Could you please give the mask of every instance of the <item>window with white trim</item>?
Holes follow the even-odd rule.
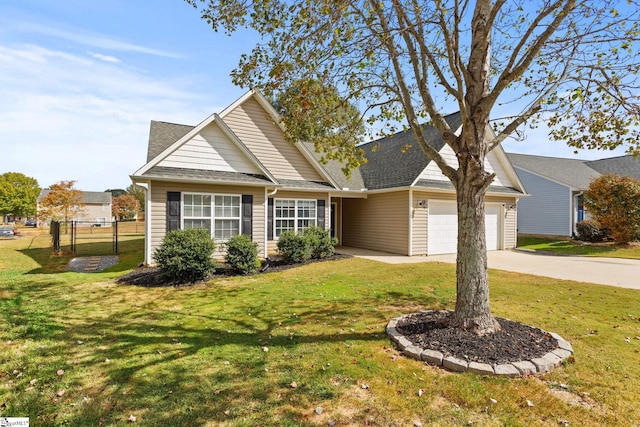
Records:
[[[235,235],[240,234],[240,221],[241,217],[240,200],[240,196],[236,195],[220,195],[189,193],[184,193],[183,198],[183,228],[204,228],[208,230],[216,241],[225,241]]]
[[[317,221],[317,200],[297,200],[275,199],[274,206],[275,238],[279,237],[282,232],[287,231],[292,231],[296,233],[301,232],[310,227],[316,225]]]

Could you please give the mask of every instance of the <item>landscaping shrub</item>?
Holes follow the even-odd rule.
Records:
[[[161,271],[170,279],[182,282],[195,282],[204,279],[215,271],[216,264],[212,258],[215,244],[208,230],[200,228],[194,228],[183,230],[174,230],[167,233],[163,239],[162,244],[155,250],[154,257]]]
[[[331,238],[329,231],[317,226],[313,226],[306,229],[303,233],[304,238],[307,240],[310,248],[311,258],[319,259],[331,256],[334,254],[334,248],[337,243],[337,238]]]
[[[598,221],[592,220],[584,220],[576,223],[577,236],[579,240],[590,242],[599,242],[603,240],[606,234],[604,230],[602,230]]]
[[[226,250],[225,262],[235,271],[240,274],[251,274],[257,269],[259,261],[258,258],[258,244],[252,241],[248,235],[240,234],[232,237],[226,244]]]
[[[300,263],[309,260],[311,256],[311,249],[307,240],[302,234],[296,234],[291,231],[286,231],[281,233],[277,244],[277,249],[284,262],[288,264],[295,263]]]
[[[626,244],[635,239],[640,233],[640,194],[640,181],[629,177],[623,177],[613,174],[600,176],[590,183],[589,188],[585,193],[584,204],[594,218],[600,223],[601,227],[609,230],[612,238],[619,244]]]

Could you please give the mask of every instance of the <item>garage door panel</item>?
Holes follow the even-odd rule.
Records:
[[[434,202],[432,200],[429,204],[428,227],[428,255],[455,253],[457,249],[457,211],[455,202]],[[500,223],[500,216],[501,206],[494,204],[487,204],[485,210],[485,223],[487,247],[488,250],[494,250],[499,249]]]

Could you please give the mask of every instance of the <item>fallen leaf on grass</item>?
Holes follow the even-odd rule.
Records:
[[[297,388],[297,384],[294,380],[289,386],[292,388],[295,388],[293,389]]]
[[[61,369],[57,371],[57,375],[60,376],[62,376],[64,374],[64,370]]]
[[[134,415],[130,415],[127,420],[127,421],[132,422],[136,422],[136,418],[137,419]]]
[[[58,397],[62,397],[65,393],[65,390],[61,390],[56,393],[56,394]]]
[[[533,402],[529,401],[531,400],[526,400],[527,406],[532,407],[534,406]]]
[[[418,396],[420,397],[425,393],[424,389],[419,389],[418,392]]]

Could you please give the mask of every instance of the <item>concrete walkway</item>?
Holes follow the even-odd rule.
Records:
[[[640,290],[640,260],[615,258],[558,256],[544,255],[516,250],[509,250],[505,251],[488,251],[488,263],[490,268],[554,278],[621,287]],[[456,254],[411,257],[348,247],[338,247],[335,252],[351,255],[362,258],[393,264],[432,262],[456,263]]]

